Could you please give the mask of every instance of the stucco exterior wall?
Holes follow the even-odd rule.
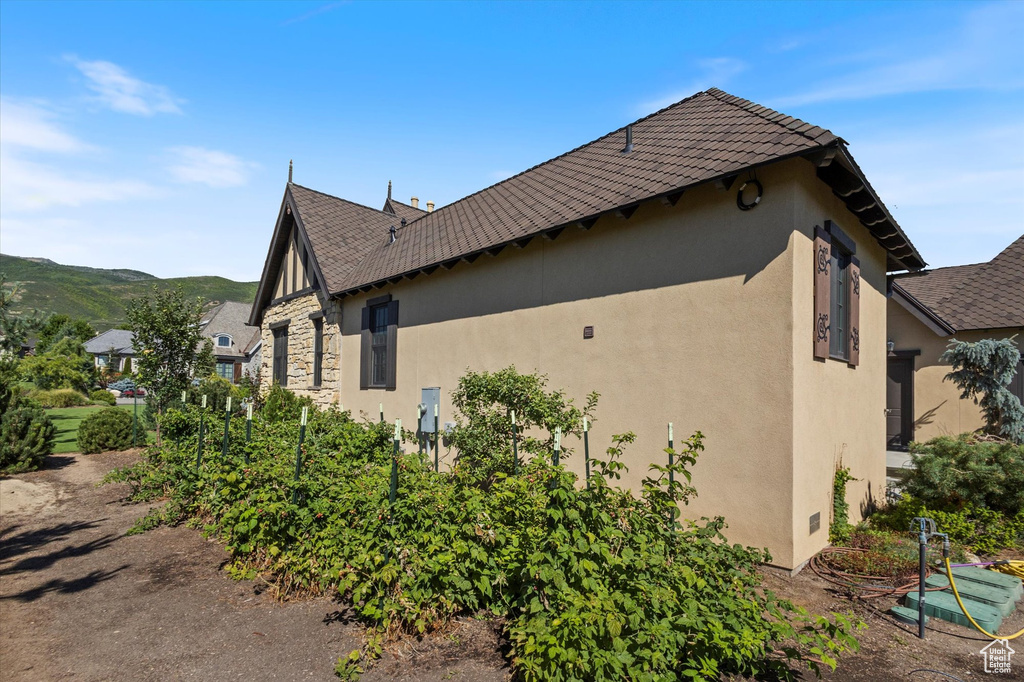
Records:
[[[806,339],[806,364],[811,364],[811,313],[795,315],[795,251],[805,234],[797,233],[796,205],[811,164],[797,159],[757,171],[766,193],[756,211],[740,212],[734,194],[706,186],[690,190],[675,207],[644,203],[629,221],[605,216],[589,231],[568,230],[555,242],[536,239],[523,250],[508,248],[496,257],[343,300],[341,398],[346,407],[375,419],[379,401],[384,403],[385,417],[413,424],[421,387],[442,387],[442,422],[453,419],[449,395],[466,369],[495,370],[514,363],[520,371],[547,373],[551,387],[560,387],[581,401],[590,390],[602,393],[590,442],[595,452],[603,452],[614,434],[632,430],[639,436],[624,458],[630,469],[622,483],[637,488],[652,461],[663,461],[667,422],[674,422],[677,439],[699,428],[706,435],[706,450],[693,471],[699,495],[684,512],[688,517],[725,514],[730,541],[770,548],[775,564],[794,567],[809,556],[806,542],[794,547],[795,467],[803,477],[807,465],[793,456],[825,458],[826,481],[831,482],[831,448],[823,456],[802,439],[797,451],[794,392],[809,382],[794,379],[794,338]],[[399,303],[397,391],[359,390],[360,311],[367,299],[390,292]],[[865,386],[874,378],[881,397],[885,367],[879,372],[842,373],[835,380]],[[812,295],[810,245],[806,250],[807,302]],[[578,443],[567,465],[578,472],[583,467]],[[881,435],[856,437],[878,441],[879,470],[885,471]],[[824,213],[799,230],[808,231],[830,215]],[[594,325],[594,339],[583,339],[583,326]],[[819,548],[827,541],[827,530],[814,536]],[[832,197],[822,183],[816,192]],[[847,393],[840,387],[826,399]],[[864,363],[879,360],[869,353]],[[869,425],[864,415],[855,422]]]
[[[940,336],[928,328],[896,301],[890,299],[887,306],[888,320],[888,333],[898,351],[921,351],[914,359],[914,440],[923,442],[940,435],[954,435],[978,429],[984,425],[981,411],[973,401],[960,399],[958,387],[944,378],[951,368],[938,360],[952,339],[974,342],[987,338],[1003,339],[1018,334],[1018,343],[1024,336],[1024,328],[983,331],[965,331],[952,336]]]
[[[317,405],[324,407],[339,402],[340,346],[339,305],[331,301],[325,306],[317,293],[310,293],[273,304],[264,310],[261,332],[260,371],[263,391],[269,390],[272,384],[274,336],[271,326],[288,319],[288,375],[287,388],[297,394],[311,397]],[[323,335],[322,384],[318,387],[313,386],[314,342],[314,321],[309,315],[324,312]]]
[[[813,166],[806,164],[801,170],[794,201],[794,230],[790,252],[794,259],[792,360],[794,369],[793,457],[794,461],[792,526],[795,563],[802,562],[827,545],[832,506],[832,483],[835,469],[840,460],[857,480],[847,483],[847,493],[851,522],[860,520],[871,504],[884,501],[885,471],[886,289],[885,252],[845,205],[817,180]],[[861,269],[860,308],[860,364],[854,368],[839,359],[817,360],[813,359],[813,227],[830,218],[856,243]],[[810,533],[810,515],[820,513],[820,530]]]

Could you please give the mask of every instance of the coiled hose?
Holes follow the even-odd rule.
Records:
[[[1012,635],[1008,636],[1000,636],[990,633],[981,627],[972,617],[964,605],[956,586],[948,555],[948,549],[944,548],[944,562],[949,583],[958,604],[961,610],[973,626],[980,632],[993,639],[1008,640],[1012,640],[1021,637],[1024,633],[1024,628]]]

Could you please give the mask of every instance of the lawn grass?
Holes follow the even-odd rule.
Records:
[[[87,407],[79,407],[47,409],[46,413],[54,423],[56,427],[56,433],[54,445],[54,454],[60,454],[74,452],[78,452],[77,435],[78,429],[82,421],[90,415],[107,408],[109,406],[91,406]],[[122,405],[118,408],[131,411],[135,406],[132,405]],[[141,419],[142,406],[139,406]]]

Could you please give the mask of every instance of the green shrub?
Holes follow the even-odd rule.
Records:
[[[27,396],[44,408],[59,408],[76,407],[88,405],[90,402],[88,398],[77,390],[66,388],[64,389],[58,389],[46,390],[36,389],[29,392]]]
[[[1024,444],[1024,404],[1007,388],[1016,373],[1020,362],[1021,354],[1015,343],[1015,337],[1004,339],[985,339],[975,342],[967,342],[952,340],[940,360],[952,364],[952,370],[944,378],[953,381],[961,391],[961,399],[973,399],[981,409],[986,421],[986,429],[988,433],[1005,437],[1019,444]]]
[[[116,405],[116,399],[113,394],[106,390],[102,389],[98,389],[91,392],[89,396],[90,400],[96,403],[102,403],[111,406]]]
[[[79,427],[78,434],[78,444],[82,453],[89,454],[112,450],[123,450],[133,447],[133,422],[132,415],[125,410],[114,407],[104,409],[91,415],[84,420]]]
[[[39,405],[22,396],[16,385],[0,378],[0,473],[11,474],[38,469],[48,455],[52,454],[56,428]]]
[[[1024,512],[1011,516],[982,507],[970,505],[958,510],[946,510],[931,508],[923,501],[904,494],[900,501],[874,513],[870,518],[870,527],[895,531],[909,532],[914,517],[928,517],[935,521],[939,532],[949,533],[951,542],[962,545],[977,553],[990,554],[1009,548],[1024,548]]]
[[[282,422],[289,421],[297,423],[301,417],[302,408],[307,407],[311,413],[316,409],[312,399],[307,396],[301,397],[275,383],[268,392],[264,400],[264,406],[262,412],[263,419],[269,422]]]
[[[962,434],[956,437],[941,436],[923,444],[911,444],[911,451],[915,465],[906,482],[906,491],[931,508],[952,511],[974,508],[984,508],[1012,516],[1024,511],[1024,445],[981,440],[973,434]]]
[[[263,575],[282,594],[336,592],[371,630],[364,650],[340,661],[339,670],[347,675],[371,664],[384,640],[401,632],[420,634],[446,628],[453,618],[485,611],[503,617],[516,677],[526,680],[715,679],[724,674],[793,679],[790,665],[834,667],[836,654],[857,646],[851,632],[857,626],[845,616],[814,617],[763,589],[756,566],[770,559],[766,552],[727,543],[722,519],[678,525],[675,512],[695,494],[688,473],[702,447],[700,433],[681,443],[672,468],[654,465],[638,496],[614,484],[625,468],[620,459],[623,446],[634,439],[630,433],[617,438],[605,461],[595,459],[589,487],[580,486],[572,473],[550,463],[552,453],[541,448],[514,476],[497,471],[483,485],[475,470],[461,466],[451,473],[434,473],[432,464],[414,453],[392,458],[391,424],[357,424],[335,410],[313,411],[304,444],[301,477],[294,481],[299,402],[278,392],[274,420],[266,417],[271,405],[254,420],[251,444],[244,440],[244,420],[232,420],[227,457],[220,457],[221,430],[208,429],[202,465],[196,466],[199,409],[169,410],[162,427],[177,437],[147,450],[143,462],[112,473],[107,480],[130,483],[135,500],[168,495],[167,506],[139,522],[140,531],[159,522],[206,522],[205,531],[225,542],[232,557],[231,571],[238,576]],[[494,414],[486,410],[479,416],[461,415],[463,425]],[[395,474],[396,501],[389,503],[389,482]]]

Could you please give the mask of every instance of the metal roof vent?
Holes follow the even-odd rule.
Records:
[[[393,224],[389,229],[389,244],[395,243],[396,239],[396,229]]]
[[[633,143],[632,124],[626,126],[626,142],[625,147],[622,151],[622,153],[628,153],[632,151],[634,146]]]

